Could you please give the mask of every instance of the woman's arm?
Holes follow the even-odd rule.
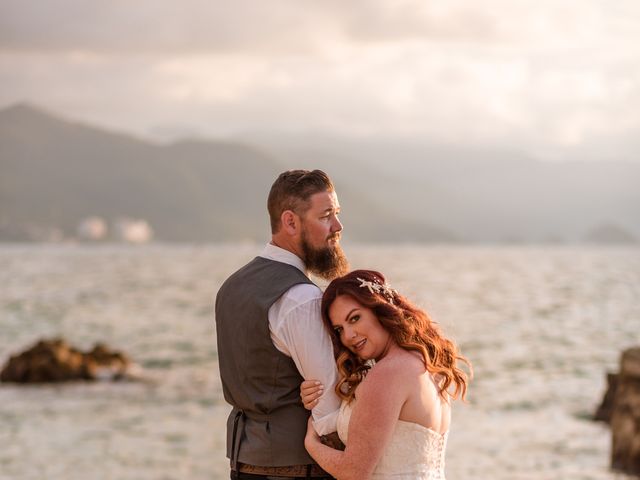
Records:
[[[310,454],[323,469],[339,480],[347,480],[354,479],[361,480],[370,478],[385,449],[391,438],[402,407],[408,396],[407,384],[401,363],[394,359],[380,361],[369,373],[365,380],[358,386],[356,403],[350,420],[347,446],[343,452],[333,449],[322,444],[312,428],[308,429],[305,446]]]
[[[301,398],[304,408],[308,410],[312,410],[317,404],[320,398],[324,392],[324,387],[319,381],[315,380],[306,380],[301,383],[300,389],[300,394]]]

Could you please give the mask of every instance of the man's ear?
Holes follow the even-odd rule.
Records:
[[[299,232],[300,228],[300,218],[296,213],[291,210],[285,210],[281,216],[281,221],[282,227],[287,234],[293,236]]]

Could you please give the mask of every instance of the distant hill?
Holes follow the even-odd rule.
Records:
[[[590,243],[603,244],[637,244],[638,240],[635,236],[626,230],[616,225],[608,224],[602,224],[589,231],[586,236],[586,241]]]
[[[290,163],[303,161],[308,164],[320,157],[328,170],[338,165],[349,178],[362,180],[355,185],[386,200],[388,205],[417,221],[425,221],[445,227],[459,238],[473,242],[583,242],[586,233],[604,223],[617,225],[640,238],[640,163],[617,162],[612,151],[612,158],[597,162],[560,161],[554,162],[536,161],[517,152],[465,147],[463,141],[458,145],[443,145],[427,138],[421,142],[398,141],[375,138],[354,139],[313,135],[289,137],[277,137],[252,133],[243,138]]]
[[[149,221],[159,240],[197,242],[247,240],[265,241],[269,236],[266,199],[271,184],[277,175],[286,168],[282,162],[258,149],[241,142],[187,140],[168,145],[161,145],[127,135],[64,120],[31,105],[19,104],[0,111],[0,241],[20,241],[46,238],[47,232],[56,230],[66,237],[74,236],[79,221],[89,216],[98,216],[110,221],[123,217],[141,218]],[[387,206],[371,192],[351,189],[350,183],[339,180],[337,186],[344,212],[347,238],[363,241],[446,241],[455,238],[451,234],[424,221],[416,221]]]

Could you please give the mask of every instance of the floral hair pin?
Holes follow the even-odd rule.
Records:
[[[391,288],[389,284],[385,283],[384,285],[378,282],[374,281],[368,281],[358,277],[356,279],[362,283],[358,287],[364,287],[368,289],[372,294],[376,293],[384,295],[391,304],[394,305],[393,297],[398,293],[395,289]]]

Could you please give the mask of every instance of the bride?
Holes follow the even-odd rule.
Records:
[[[335,391],[342,399],[337,428],[339,437],[346,446],[344,451],[336,450],[323,444],[310,423],[305,440],[305,447],[320,466],[337,479],[420,479],[429,480],[444,479],[444,457],[451,416],[451,400],[466,396],[468,377],[457,365],[458,361],[471,365],[458,351],[453,342],[444,337],[429,316],[387,285],[384,276],[376,271],[356,270],[331,282],[323,295],[322,304],[323,319],[331,331],[340,378]],[[322,393],[323,386],[313,381],[305,381],[300,389],[305,407],[312,408]]]

